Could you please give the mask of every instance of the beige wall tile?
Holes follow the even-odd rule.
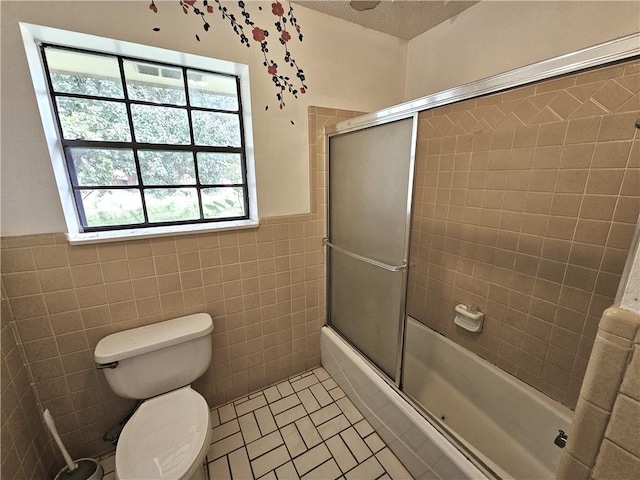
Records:
[[[602,445],[601,451],[592,474],[593,478],[597,480],[615,478],[625,479],[634,477],[640,469],[640,460],[608,440],[605,440]]]

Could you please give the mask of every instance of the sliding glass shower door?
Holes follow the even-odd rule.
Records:
[[[403,329],[407,272],[408,242],[417,120],[416,116],[342,133],[338,131],[328,135],[328,237],[327,241],[328,323],[358,349],[394,381],[399,377],[400,349]]]

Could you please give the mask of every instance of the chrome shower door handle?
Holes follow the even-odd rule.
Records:
[[[407,268],[407,263],[403,263],[402,265],[391,265],[357,254],[337,246],[328,241],[325,237],[322,242],[328,247],[350,257],[357,259],[364,262],[384,269],[389,271],[396,272],[401,271]]]

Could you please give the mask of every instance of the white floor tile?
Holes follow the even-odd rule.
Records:
[[[348,480],[374,480],[381,476],[385,471],[375,457],[371,457],[363,463],[360,464],[345,475]]]
[[[322,384],[318,383],[319,384],[312,385],[309,389],[312,393],[320,405],[322,407],[326,406],[334,401]]]
[[[210,412],[211,424],[212,428],[214,428],[219,425],[220,425],[220,420],[218,412],[218,409],[215,409]]]
[[[336,435],[326,441],[326,444],[342,472],[347,472],[356,466],[357,462],[340,436]]]
[[[115,454],[111,454],[101,459],[99,463],[102,465],[104,474],[107,474],[115,470]]]
[[[329,376],[329,378],[321,382],[325,389],[330,390],[337,387],[337,385],[335,381],[331,378]]]
[[[263,395],[260,395],[241,404],[235,406],[236,414],[240,416],[253,411],[263,406],[267,405],[267,401]]]
[[[292,458],[294,458],[308,450],[295,424],[295,423],[286,426],[281,429],[281,433],[290,454]]]
[[[354,425],[354,427],[358,432],[362,438],[364,438],[374,432],[373,428],[366,419],[364,419]]]
[[[277,384],[277,388],[279,392],[282,397],[285,397],[294,393],[294,391],[291,386],[291,384],[287,381]]]
[[[315,412],[309,415],[315,426],[317,426],[341,414],[340,408],[334,403],[332,403]]]
[[[238,432],[217,442],[211,444],[207,455],[209,460],[215,460],[219,458],[224,455],[226,455],[234,450],[243,446],[244,444],[243,439],[241,433]]]
[[[331,377],[320,367],[220,407],[211,411],[212,442],[207,453],[208,469],[210,480],[290,480],[369,480],[411,479],[409,473]],[[115,456],[101,459],[105,469],[105,480],[115,480],[114,464]]]
[[[275,431],[251,443],[246,446],[249,457],[252,460],[276,448],[284,443],[281,435],[279,431]]]
[[[277,428],[275,421],[268,406],[266,406],[256,410],[254,413],[260,429],[262,436],[272,432],[276,430]]]
[[[374,454],[383,449],[386,445],[375,432],[370,435],[364,439],[366,444],[369,448]]]
[[[310,448],[316,445],[322,441],[322,439],[319,434],[309,417],[305,417],[295,422],[296,425],[307,447]]]
[[[385,469],[394,480],[405,480],[412,479],[411,475],[393,453],[388,449],[390,448],[386,447],[375,455],[376,457]]]
[[[297,420],[307,415],[307,414],[302,405],[298,405],[274,417],[277,426],[280,428]]]
[[[223,406],[218,409],[218,413],[220,417],[220,424],[225,423],[235,418],[236,418],[236,413],[233,404],[228,404]]]
[[[268,472],[277,468],[290,460],[286,447],[283,445],[251,461],[254,474],[259,478]]]
[[[291,386],[293,390],[297,392],[318,383],[318,379],[312,374],[294,382],[291,382]]]
[[[302,390],[297,393],[307,413],[311,413],[316,411],[320,409],[321,407],[317,400],[308,388],[303,390]]]
[[[259,480],[278,480],[276,476],[274,471],[271,471],[266,474],[258,479]]]
[[[230,453],[228,456],[232,477],[235,480],[252,479],[253,475],[248,457],[246,448],[242,448]],[[209,477],[213,480],[217,480],[217,477]]]
[[[358,462],[361,463],[366,459],[372,455],[372,453],[368,447],[364,442],[357,432],[353,428],[349,428],[340,434],[343,439],[355,457]]]
[[[277,388],[278,387],[273,386],[264,390],[264,395],[268,403],[273,403],[273,402],[282,398]]]
[[[296,395],[290,395],[270,404],[269,407],[274,416],[297,405],[301,403],[299,397]]]
[[[333,399],[334,401],[339,399],[345,397],[346,395],[343,390],[339,387],[336,387],[332,389],[328,389],[328,392]]]
[[[232,478],[229,469],[228,461],[226,455],[208,464],[209,478],[219,480],[231,480]]]
[[[296,469],[301,476],[303,476],[308,472],[314,469],[331,458],[331,454],[325,444],[321,443],[295,459],[294,462]]]
[[[322,424],[317,427],[318,432],[321,436],[325,440],[350,427],[351,425],[344,415],[341,414],[336,417]]]
[[[253,412],[251,412],[238,418],[238,420],[240,427],[245,443],[250,443],[258,439],[262,436],[257,422]]]
[[[292,462],[288,462],[275,470],[276,475],[279,480],[299,480],[299,477],[295,468]]]
[[[313,370],[313,371],[319,381],[323,381],[330,378],[329,374],[326,371],[323,367],[319,367]]]
[[[303,480],[334,480],[341,476],[341,472],[336,463],[334,459],[331,459],[321,465],[304,476],[303,475]]]
[[[211,443],[214,443],[235,433],[241,431],[237,420],[234,419],[230,421],[212,429]]]
[[[348,398],[346,396],[337,400],[336,402],[347,418],[353,425],[362,419],[364,419],[362,415]]]

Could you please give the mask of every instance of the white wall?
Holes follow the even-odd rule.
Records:
[[[570,52],[640,31],[640,2],[599,1],[502,1],[484,0],[451,19],[411,40],[408,46],[405,100],[410,100]]]
[[[211,15],[212,33],[206,34],[202,31],[201,20],[192,14],[183,15],[177,1],[157,2],[160,11],[154,15],[148,8],[149,0],[107,2],[21,2],[1,1],[1,99],[2,103],[1,174],[1,234],[5,236],[66,231],[50,162],[18,27],[19,21],[86,33],[233,61],[250,65],[257,183],[260,216],[269,216],[309,212],[308,143],[307,107],[311,105],[362,111],[372,111],[401,102],[405,80],[407,42],[321,14],[296,4],[294,9],[305,38],[303,42],[291,41],[291,50],[306,74],[309,92],[297,100],[290,99],[282,112],[278,109],[270,76],[265,73],[259,48],[255,42],[250,48],[243,47],[228,25],[217,14]],[[255,21],[275,33],[270,2],[252,2],[247,3]],[[270,44],[273,51],[279,46],[274,37]],[[229,9],[237,10],[236,2],[228,2]],[[199,33],[202,42],[195,41],[194,34]],[[263,11],[258,13],[257,5],[263,6]],[[160,32],[152,31],[156,26],[161,28]]]

